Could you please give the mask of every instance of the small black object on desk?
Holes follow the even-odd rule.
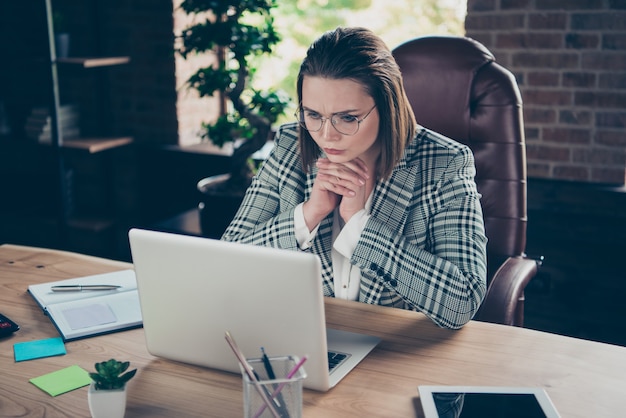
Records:
[[[20,329],[20,327],[14,322],[7,317],[1,314],[0,315],[0,337],[3,337],[8,336],[12,334],[16,331]]]

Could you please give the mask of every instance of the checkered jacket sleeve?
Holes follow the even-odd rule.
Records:
[[[369,303],[421,311],[442,328],[460,328],[475,315],[486,293],[486,241],[479,196],[474,181],[475,172],[473,156],[469,148],[426,129],[419,129],[416,138],[410,144],[388,180],[379,182],[375,188],[370,218],[365,226],[350,262],[361,270],[359,301]],[[297,143],[297,124],[282,125],[277,134],[274,149],[253,180],[236,215],[223,236],[223,240],[295,250],[299,249],[294,233],[293,214],[295,206],[309,198],[317,170],[308,174],[303,171]],[[321,222],[318,232],[309,251],[321,256],[324,294],[334,296],[333,275],[330,252],[332,244],[332,214]]]

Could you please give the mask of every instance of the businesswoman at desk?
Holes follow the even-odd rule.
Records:
[[[276,134],[274,149],[253,180],[236,215],[223,235],[223,240],[316,253],[322,261],[324,295],[376,304],[420,311],[441,327],[460,328],[475,315],[486,293],[486,240],[479,195],[474,180],[475,171],[473,155],[467,147],[418,125],[404,90],[400,71],[389,49],[380,38],[365,28],[338,28],[322,35],[309,48],[300,68],[297,83],[298,100],[297,121],[281,126]]]

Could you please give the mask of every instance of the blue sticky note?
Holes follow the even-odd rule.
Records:
[[[45,339],[18,343],[14,344],[14,349],[15,361],[17,362],[47,357],[62,355],[66,355],[66,350],[63,341],[59,336],[55,338]]]

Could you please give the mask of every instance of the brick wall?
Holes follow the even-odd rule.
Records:
[[[113,80],[115,107],[120,110],[120,124],[128,129],[138,143],[146,143],[177,144],[178,122],[176,112],[176,100],[177,96],[175,79],[176,69],[173,57],[174,36],[173,31],[173,4],[171,0],[140,1],[101,1],[97,2],[103,10],[98,16],[105,27],[105,32],[115,36],[106,45],[106,54],[127,54],[132,57],[126,73],[120,75]]]
[[[467,0],[466,35],[485,44],[494,54],[497,61],[515,74],[521,89],[524,106],[529,177],[596,183],[624,184],[626,168],[626,1],[620,0]]]

